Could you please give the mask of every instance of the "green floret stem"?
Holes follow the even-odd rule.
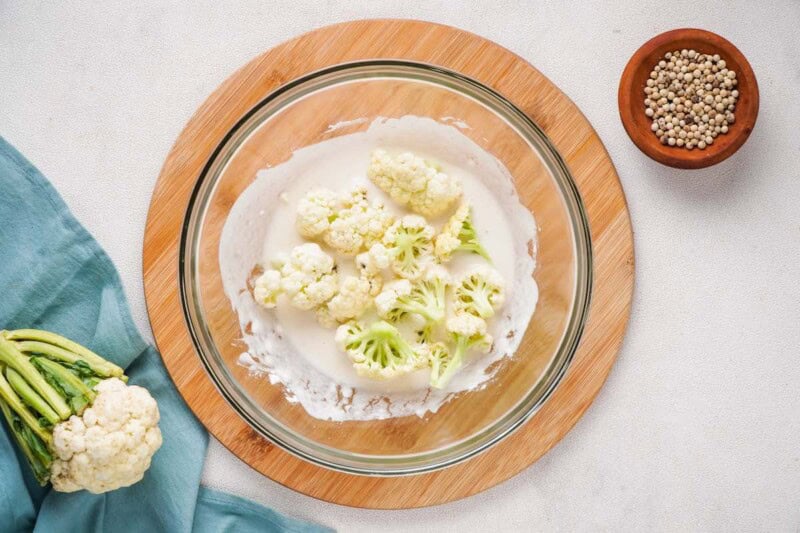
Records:
[[[431,374],[431,385],[436,388],[442,388],[447,385],[452,377],[462,365],[464,355],[471,345],[470,338],[459,335],[455,335],[456,346],[455,350],[444,371],[437,377]]]
[[[438,308],[435,301],[428,301],[424,303],[419,302],[405,298],[398,299],[398,308],[408,313],[414,313],[418,314],[424,318],[427,323],[437,323],[442,321],[445,314],[444,309]]]
[[[50,468],[52,464],[52,457],[43,441],[24,423],[16,412],[12,410],[4,399],[0,396],[0,408],[11,432],[30,465],[38,482],[41,486],[45,486],[50,476]]]
[[[461,227],[458,237],[461,243],[457,249],[458,250],[474,253],[479,255],[489,262],[491,263],[492,261],[488,253],[478,240],[476,231],[472,223],[470,214],[465,220]]]
[[[60,348],[77,356],[88,364],[99,375],[105,377],[122,377],[125,371],[120,367],[108,361],[87,348],[77,343],[57,334],[41,330],[33,329],[22,329],[5,332],[6,339],[20,341],[36,341],[54,346]],[[42,354],[46,356],[51,355],[55,358],[58,358],[57,353],[60,353],[63,357],[63,352],[57,352],[50,351]]]
[[[96,397],[96,393],[85,384],[80,378],[58,363],[43,357],[32,357],[31,362],[45,377],[53,386],[63,392],[68,401],[73,413],[80,415],[83,411]]]
[[[369,360],[376,362],[383,368],[387,368],[397,365],[401,365],[417,356],[413,349],[402,337],[396,327],[384,321],[380,321],[375,323],[369,328],[356,335],[348,344],[347,348],[361,350]]]
[[[40,341],[28,340],[16,342],[16,344],[19,350],[25,354],[40,355],[54,361],[58,361],[66,364],[74,368],[82,375],[87,374],[81,370],[86,368],[93,374],[103,378],[116,377],[121,376],[118,373],[119,367],[107,361],[96,361],[88,359],[76,353],[56,345]]]
[[[464,287],[464,291],[457,295],[460,302],[464,304],[468,311],[472,312],[482,318],[487,318],[493,316],[495,311],[490,301],[490,294],[491,290],[484,285]]]
[[[17,416],[22,422],[26,426],[40,439],[48,446],[52,443],[52,437],[48,430],[42,424],[38,418],[36,418],[17,395],[8,382],[2,372],[0,372],[0,397]],[[16,431],[17,427],[11,427]]]
[[[49,424],[54,425],[62,421],[58,415],[36,391],[35,392],[19,373],[12,369],[7,367],[6,372],[7,381],[20,398],[22,402],[37,412],[46,419]]]
[[[8,340],[2,335],[0,335],[0,363],[5,365],[17,371],[40,396],[49,404],[62,420],[66,420],[72,413],[72,411],[64,399],[53,386],[50,385],[47,381],[36,369],[26,356],[20,352],[12,342]]]

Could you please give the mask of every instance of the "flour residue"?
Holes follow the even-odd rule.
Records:
[[[483,388],[498,368],[493,363],[515,352],[537,304],[538,291],[533,276],[535,264],[536,223],[532,215],[520,202],[508,170],[496,159],[453,126],[422,117],[407,116],[399,119],[376,119],[366,131],[344,135],[295,151],[290,160],[259,172],[256,180],[238,198],[225,224],[220,244],[220,266],[224,290],[238,316],[244,341],[248,348],[238,361],[274,384],[282,384],[289,401],[299,403],[313,417],[331,420],[364,420],[425,414],[437,410],[455,393]],[[507,284],[506,303],[489,325],[495,341],[490,354],[472,354],[444,391],[427,387],[428,371],[424,370],[390,381],[378,382],[356,375],[347,356],[335,348],[334,331],[320,327],[312,314],[279,304],[278,309],[266,310],[256,304],[247,288],[247,281],[255,264],[267,264],[275,255],[303,242],[293,227],[296,202],[313,186],[343,191],[355,185],[367,187],[371,198],[380,199],[398,215],[403,212],[365,177],[371,151],[377,148],[413,152],[441,165],[444,171],[461,179],[465,197],[473,203],[473,218],[481,240]],[[454,275],[483,259],[469,254],[457,254],[448,266]],[[355,272],[352,258],[335,258],[342,274]],[[429,221],[439,230],[446,216]]]

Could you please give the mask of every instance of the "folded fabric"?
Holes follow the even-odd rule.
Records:
[[[181,400],[155,349],[141,338],[131,319],[120,281],[111,261],[87,231],[72,216],[64,203],[43,175],[0,136],[0,285],[4,291],[0,303],[0,329],[37,328],[53,331],[73,339],[126,368],[131,383],[147,387],[158,402],[164,443],[141,483],[102,495],[79,492],[66,494],[39,487],[22,455],[18,453],[5,426],[0,431],[0,532],[9,533],[27,531],[57,532],[145,531],[149,532],[228,531],[244,532],[253,531],[322,531],[327,529],[287,517],[252,502],[199,486],[209,436]]]

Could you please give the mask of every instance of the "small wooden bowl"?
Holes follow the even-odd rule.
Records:
[[[665,165],[677,168],[694,169],[711,166],[727,158],[742,146],[749,136],[756,122],[759,106],[759,92],[754,72],[743,54],[731,43],[717,34],[699,29],[676,29],[656,36],[638,49],[629,61],[622,75],[618,95],[620,117],[627,133],[639,149],[651,158]],[[702,150],[698,149],[688,150],[682,147],[663,145],[651,130],[652,119],[645,115],[644,88],[652,70],[665,53],[682,49],[692,49],[704,54],[719,54],[726,62],[728,68],[736,72],[739,95],[735,110],[736,121],[730,126],[727,134],[721,134],[716,137],[713,144]]]

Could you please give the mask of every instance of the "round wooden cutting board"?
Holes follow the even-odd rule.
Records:
[[[153,195],[145,233],[143,267],[147,305],[155,338],[169,372],[185,400],[212,434],[241,459],[276,482],[316,498],[349,506],[394,509],[435,505],[472,495],[504,481],[534,463],[569,431],[594,399],[610,371],[620,345],[629,314],[634,276],[632,232],[624,194],[612,163],[600,139],[575,105],[556,87],[526,61],[494,43],[459,29],[424,22],[397,20],[370,20],[344,23],[315,30],[267,51],[236,72],[207,99],[184,129],[167,158]],[[405,59],[442,66],[478,80],[511,100],[543,129],[567,163],[581,193],[590,222],[593,247],[593,285],[589,317],[581,342],[566,376],[550,398],[526,424],[489,450],[463,463],[433,473],[402,477],[368,477],[339,473],[310,464],[274,446],[251,429],[222,398],[203,369],[183,317],[178,280],[180,234],[191,191],[213,150],[238,120],[278,86],[309,72],[338,63],[375,58]]]

